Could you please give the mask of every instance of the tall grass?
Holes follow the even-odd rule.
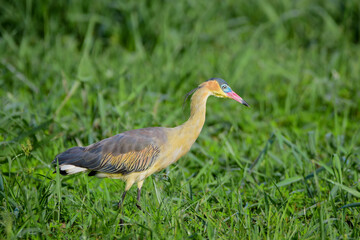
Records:
[[[0,236],[10,239],[108,238],[131,239],[135,238],[176,239],[190,238],[229,239],[360,239],[359,184],[360,157],[359,114],[360,99],[359,62],[360,3],[356,0],[310,1],[175,1],[28,1],[5,1],[0,6]],[[127,195],[122,216],[116,206],[125,185],[118,180],[89,178],[85,174],[63,177],[53,173],[51,162],[56,154],[74,145],[87,145],[126,130],[152,126],[174,126],[186,121],[189,107],[181,108],[184,94],[210,77],[223,77],[252,107],[247,110],[235,102],[212,98],[208,100],[207,119],[202,133],[190,152],[177,163],[147,179],[143,188],[141,204],[145,211],[137,211],[135,187]],[[124,219],[126,227],[119,227],[119,219]]]

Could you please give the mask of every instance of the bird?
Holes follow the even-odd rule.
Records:
[[[205,122],[206,108],[206,103],[209,96],[213,96],[221,98],[231,98],[249,108],[249,104],[232,90],[226,81],[220,78],[211,78],[192,90],[186,94],[184,102],[191,95],[190,117],[186,122],[181,125],[172,128],[162,127],[152,127],[132,130],[121,133],[84,147],[79,146],[73,147],[57,155],[52,162],[55,166],[55,173],[58,166],[59,173],[63,175],[69,175],[87,171],[89,176],[96,176],[102,178],[120,179],[125,181],[125,189],[117,206],[121,208],[125,198],[126,194],[135,182],[137,185],[137,201],[136,206],[141,209],[140,203],[141,191],[145,179],[154,173],[162,170],[174,163],[188,152],[198,137],[202,129]]]

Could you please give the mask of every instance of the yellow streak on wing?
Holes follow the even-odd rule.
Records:
[[[160,151],[157,147],[153,145],[149,145],[149,146],[140,151],[134,151],[123,154],[115,155],[114,156],[111,152],[104,155],[102,159],[100,168],[106,168],[106,164],[110,164],[118,169],[125,167],[127,171],[131,172],[134,171],[142,171],[146,169],[153,164],[153,162]]]

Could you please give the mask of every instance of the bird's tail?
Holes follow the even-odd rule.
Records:
[[[77,162],[82,162],[84,158],[85,153],[84,152],[85,148],[83,147],[74,147],[69,149],[64,152],[57,155],[53,161],[52,164],[59,165],[60,174],[64,175],[68,175],[86,171],[89,169],[82,167],[78,166]],[[55,169],[54,174],[56,171]]]

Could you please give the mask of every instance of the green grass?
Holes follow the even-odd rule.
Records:
[[[0,238],[49,239],[141,239],[145,238],[164,239],[360,239],[360,110],[360,63],[360,3],[355,0],[312,1],[308,0],[290,1],[127,1],[28,1],[5,1],[0,8]],[[125,185],[119,180],[90,178],[83,174],[64,177],[53,173],[51,162],[56,154],[76,145],[87,145],[127,130],[152,126],[176,126],[187,120],[189,105],[181,109],[183,95],[210,77],[221,77],[252,106],[249,110],[234,101],[210,98],[207,107],[207,119],[201,135],[188,154],[165,170],[150,177],[144,183],[141,202],[144,212],[135,208],[136,188],[131,189],[126,198],[122,216],[116,206]],[[128,224],[121,229],[118,224],[121,218]]]

